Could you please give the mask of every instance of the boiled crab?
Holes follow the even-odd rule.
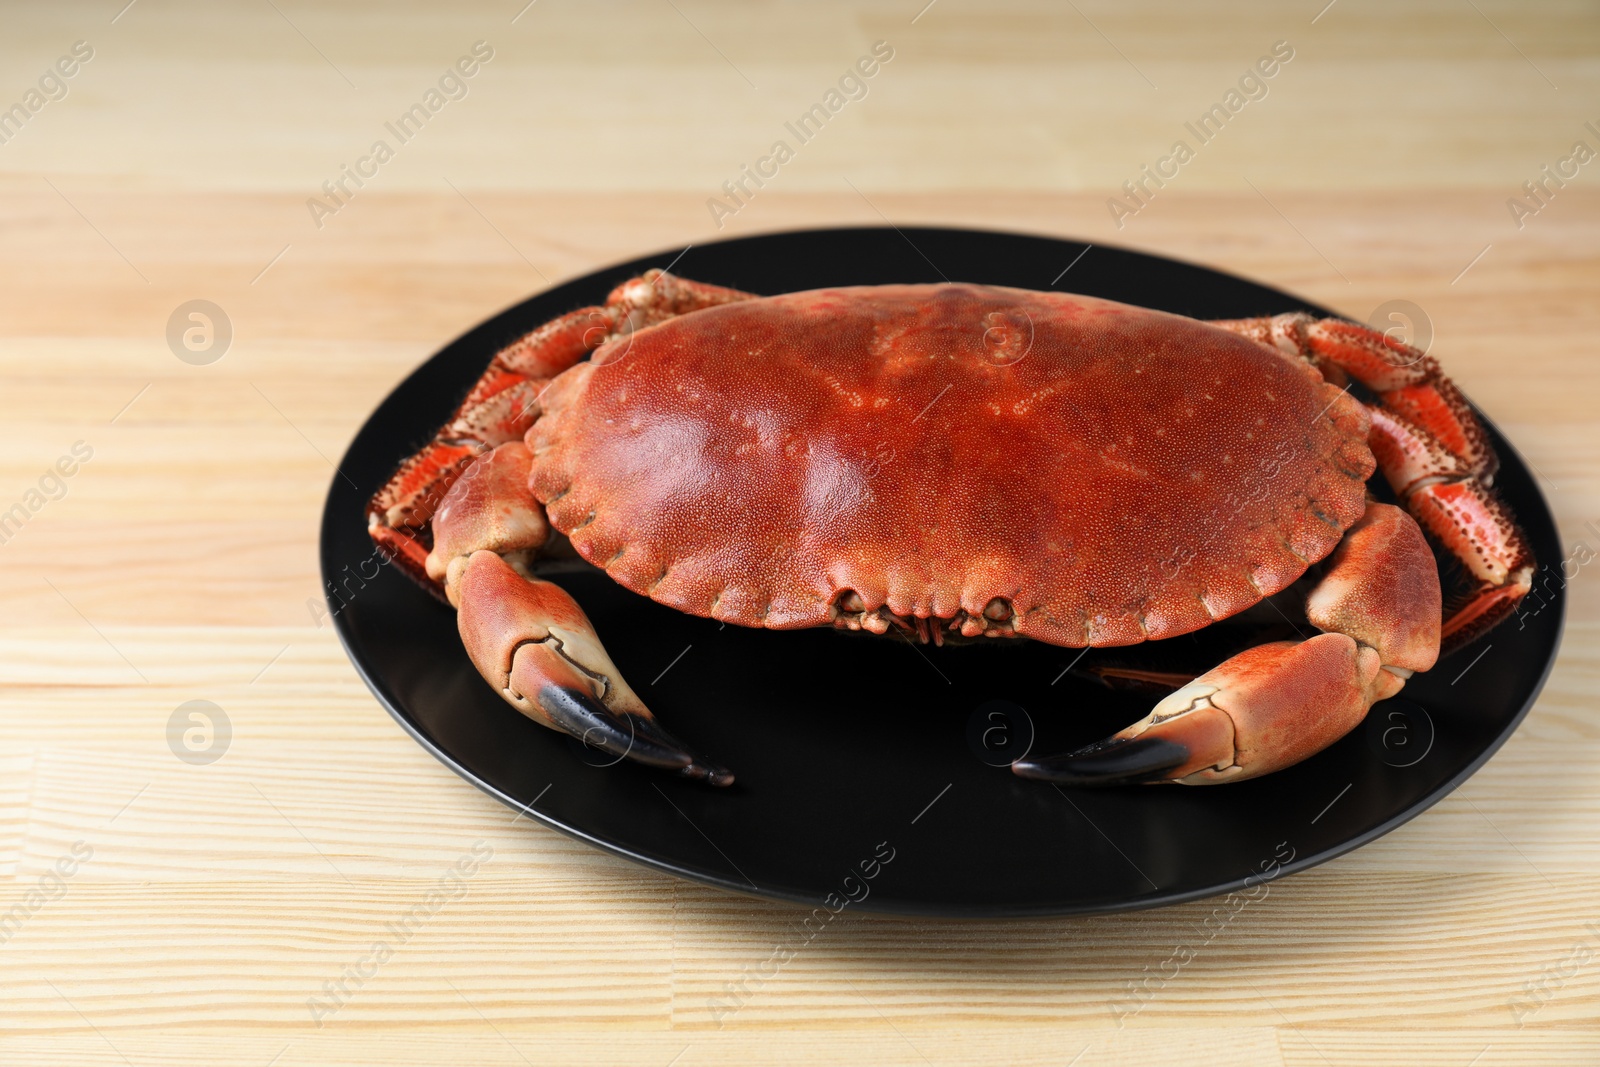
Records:
[[[402,567],[455,605],[466,650],[487,681],[524,715],[614,754],[725,785],[733,777],[665,732],[613,664],[580,606],[532,567],[558,530],[578,553],[627,588],[691,614],[769,630],[829,626],[928,641],[1028,638],[1068,647],[1124,645],[1182,635],[1251,607],[1326,561],[1305,609],[1319,636],[1250,647],[1170,693],[1141,721],[1085,750],[1015,763],[1018,775],[1081,784],[1169,780],[1195,784],[1248,778],[1288,766],[1330,745],[1441,653],[1499,622],[1529,588],[1533,562],[1522,535],[1490,485],[1496,461],[1477,419],[1432,358],[1360,325],[1297,314],[1211,323],[1083,296],[963,284],[839,288],[761,297],[651,271],[614,289],[606,303],[565,314],[499,352],[452,419],[371,501],[369,532]],[[1423,528],[1461,561],[1475,585],[1443,618],[1440,580]],[[1364,483],[1378,466],[1406,509],[1371,500]],[[1370,407],[1351,395],[1352,381],[1376,399]]]

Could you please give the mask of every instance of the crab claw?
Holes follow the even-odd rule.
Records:
[[[1403,678],[1383,668],[1378,652],[1341,633],[1325,633],[1301,642],[1275,642],[1247,649],[1163,699],[1146,718],[1105,740],[1063,755],[1018,761],[1012,768],[1020,776],[1076,785],[1105,785],[1147,781],[1175,781],[1185,784],[1209,784],[1258,776],[1292,765],[1325,748],[1355,727],[1374,701],[1393,695],[1403,684]]]
[[[1304,641],[1275,642],[1246,649],[1167,696],[1141,721],[1103,741],[1064,755],[1019,761],[1012,766],[1017,775],[1079,785],[1158,781],[1203,784],[1251,778],[1289,766],[1326,748],[1360,723],[1373,703],[1395,695],[1413,672],[1434,666],[1440,645],[1441,596],[1437,572],[1421,529],[1403,510],[1374,502],[1347,533],[1306,603],[1307,620],[1325,632]]]
[[[522,576],[494,551],[480,550],[468,557],[452,585],[463,643],[474,664],[506,701],[530,718],[610,753],[717,785],[732,784],[732,772],[699,758],[661,727],[624,679],[604,649],[582,609],[563,589],[549,582]]]

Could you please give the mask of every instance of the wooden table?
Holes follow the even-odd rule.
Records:
[[[9,9],[0,19],[0,105],[24,96],[80,40],[92,49],[0,150],[0,505],[41,504],[0,547],[0,911],[22,904],[0,947],[0,1061],[9,1064],[749,1063],[1324,1064],[1600,1063],[1600,576],[1578,567],[1559,665],[1528,721],[1483,771],[1426,815],[1359,852],[1273,886],[1175,974],[1162,963],[1198,934],[1215,902],[1082,921],[897,922],[847,914],[719,1026],[710,1002],[790,934],[799,909],[729,896],[638,869],[520,820],[458,779],[406,737],[366,692],[317,610],[316,524],[331,465],[381,395],[464,327],[548,284],[636,254],[742,233],[817,224],[952,223],[1076,236],[1202,261],[1283,286],[1362,319],[1390,299],[1424,308],[1450,371],[1516,441],[1543,480],[1569,545],[1600,551],[1596,336],[1600,334],[1600,164],[1587,165],[1519,228],[1506,202],[1581,139],[1600,148],[1600,19],[1584,5],[1297,3],[1272,9],[945,1],[764,6],[677,0],[595,9],[552,1],[384,7],[100,1]],[[480,841],[493,857],[373,974],[351,978],[372,941]],[[221,306],[233,332],[222,359],[193,366],[168,347],[168,317],[195,298]],[[177,759],[168,722],[193,699],[224,709],[232,737],[212,764]],[[1206,144],[1185,131],[1281,39],[1295,54]],[[880,40],[894,53],[803,146],[785,131]],[[1106,201],[1184,138],[1196,152],[1119,227]],[[387,132],[480,39],[492,51],[409,138]],[[732,216],[706,204],[782,138],[796,151]],[[370,174],[334,206],[322,189],[345,165]],[[58,482],[45,473],[78,442],[93,455]],[[1119,1022],[1115,1004],[1148,977],[1149,1001]],[[315,1007],[341,981],[338,1011]]]

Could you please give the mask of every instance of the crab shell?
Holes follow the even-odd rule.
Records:
[[[529,487],[579,553],[622,585],[678,610],[742,625],[786,629],[839,623],[842,615],[958,620],[967,635],[1026,636],[1063,646],[1122,645],[1183,634],[1227,617],[1286,587],[1335,548],[1365,510],[1365,482],[1374,469],[1367,410],[1301,359],[1193,319],[1087,297],[964,284],[823,289],[710,307],[615,339],[553,381],[526,441],[534,454]]]

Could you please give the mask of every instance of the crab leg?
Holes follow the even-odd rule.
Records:
[[[552,377],[572,365],[609,336],[613,320],[609,308],[594,307],[577,310],[544,325],[496,354],[457,410],[428,445],[402,463],[368,505],[369,533],[407,572],[424,584],[430,522],[446,493],[475,459],[500,444],[521,439],[540,413],[539,398]]]
[[[548,322],[498,352],[450,420],[438,432],[433,441],[404,462],[368,505],[369,534],[407,573],[432,588],[425,575],[430,519],[452,485],[473,460],[502,443],[521,439],[541,414],[540,398],[551,379],[606,342],[687,311],[750,298],[750,294],[678,278],[659,270],[651,270],[614,288],[604,305],[580,308]]]
[[[431,519],[435,545],[425,561],[428,575],[443,584],[448,601],[458,608],[458,627],[473,664],[507,702],[531,719],[615,755],[723,786],[734,781],[731,772],[698,758],[659,725],[609,657],[583,610],[562,588],[533,576],[528,567],[551,533],[544,512],[527,491],[531,454],[520,441],[502,444],[474,462],[445,495]]]
[[[613,754],[726,786],[734,779],[728,771],[699,759],[659,726],[609,658],[583,611],[562,588],[534,577],[530,564],[551,533],[546,516],[527,485],[531,458],[521,440],[543,412],[539,400],[552,380],[603,344],[631,336],[631,332],[696,309],[752,298],[748,293],[681,279],[655,269],[615,287],[603,306],[581,308],[549,322],[498,352],[451,419],[422,450],[404,462],[368,505],[369,535],[411,576],[456,607],[462,640],[475,666],[508,702],[532,719]]]
[[[1099,785],[1151,781],[1209,784],[1259,776],[1302,761],[1341,738],[1362,721],[1371,705],[1398,692],[1413,672],[1428,670],[1438,658],[1441,591],[1433,558],[1417,522],[1393,506],[1373,502],[1340,544],[1326,573],[1307,600],[1307,617],[1322,633],[1307,640],[1269,643],[1245,650],[1161,700],[1147,717],[1105,740],[1060,756],[1024,759],[1012,765],[1017,775],[1076,785]]]
[[[1382,472],[1413,516],[1465,565],[1477,585],[1442,623],[1445,649],[1451,651],[1490,629],[1509,614],[1532,587],[1533,559],[1522,532],[1492,486],[1497,460],[1482,427],[1462,395],[1431,356],[1362,325],[1293,313],[1267,318],[1215,321],[1211,323],[1274,347],[1286,355],[1307,358],[1336,383],[1348,376],[1377,393],[1381,406],[1374,408],[1370,444]]]

